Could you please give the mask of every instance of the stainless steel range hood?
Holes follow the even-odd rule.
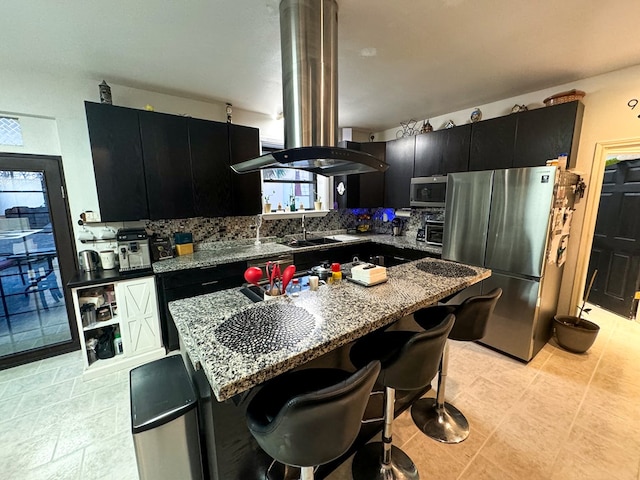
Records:
[[[327,176],[386,171],[388,167],[386,163],[369,154],[355,150],[336,147],[337,133],[337,21],[338,6],[335,0],[282,0],[280,4],[280,26],[281,32],[283,92],[285,127],[285,149],[232,165],[232,169],[238,173],[245,173],[268,168],[295,168]]]

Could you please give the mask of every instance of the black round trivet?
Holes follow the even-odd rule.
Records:
[[[310,313],[303,309],[293,305],[275,303],[273,304],[266,304],[239,313],[232,316],[215,329],[215,335],[220,343],[237,352],[246,355],[258,355],[292,347],[310,335],[315,328],[316,320]]]
[[[455,264],[447,264],[436,262],[420,262],[415,266],[420,270],[434,275],[448,277],[463,277],[475,275],[476,271],[466,266]]]

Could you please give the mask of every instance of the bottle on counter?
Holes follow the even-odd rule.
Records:
[[[293,297],[298,297],[301,291],[301,286],[299,282],[299,279],[295,278],[296,279],[292,279],[292,281],[290,289],[290,295]]]
[[[114,346],[115,354],[118,355],[123,353],[123,348],[121,336],[119,332],[115,332],[114,342]]]
[[[331,267],[332,275],[331,274],[332,283],[338,283],[342,280],[342,276],[341,267],[340,263],[332,263]]]

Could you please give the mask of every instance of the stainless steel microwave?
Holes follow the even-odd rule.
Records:
[[[447,175],[441,176],[415,177],[411,179],[410,199],[410,206],[423,207],[445,207],[447,179]]]

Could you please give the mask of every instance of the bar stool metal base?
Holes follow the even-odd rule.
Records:
[[[445,402],[443,407],[437,409],[437,401],[433,398],[423,398],[414,403],[411,409],[411,415],[416,425],[424,434],[433,439],[443,443],[455,444],[463,441],[469,436],[469,423],[462,413],[454,406],[449,403]]]
[[[362,448],[358,450],[354,457],[352,467],[353,480],[419,480],[419,475],[415,465],[408,455],[399,448],[394,446],[391,447],[391,459],[390,464],[384,466],[382,457],[383,453],[383,446],[382,442],[374,442],[366,445]]]

